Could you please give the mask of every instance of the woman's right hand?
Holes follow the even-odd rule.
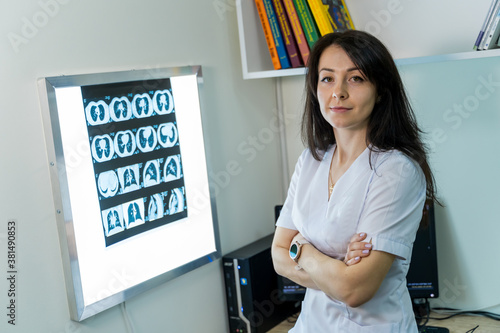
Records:
[[[366,238],[366,233],[359,233],[352,236],[350,241],[346,255],[344,261],[344,263],[348,266],[354,265],[360,262],[363,257],[367,257],[371,253],[372,245],[370,242],[363,242]]]

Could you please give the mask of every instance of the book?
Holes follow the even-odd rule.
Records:
[[[485,42],[486,44],[487,35],[491,29],[491,27],[493,23],[495,15],[498,11],[498,9],[500,5],[500,1],[499,0],[495,0],[495,5],[490,17],[489,17],[487,25],[482,39],[478,47],[478,50],[484,50]]]
[[[310,9],[312,13],[317,26],[322,37],[327,34],[334,32],[334,28],[332,24],[333,22],[329,16],[326,8],[323,4],[321,0],[307,0]]]
[[[477,38],[473,48],[474,50],[478,50],[479,47],[484,36],[485,31],[488,24],[493,14],[493,11],[495,7],[498,0],[492,0],[488,11]]]
[[[494,12],[494,16],[493,16],[491,21],[492,23],[488,31],[486,31],[484,36],[485,40],[483,50],[486,50],[491,49],[497,47],[497,43],[500,33],[500,2],[497,6],[496,12],[495,10]]]
[[[299,55],[298,47],[290,27],[290,24],[283,5],[282,0],[272,0],[276,16],[282,33],[283,39],[291,66],[294,68],[303,66],[302,60]]]
[[[310,51],[308,43],[306,39],[295,7],[292,0],[282,0],[287,15],[300,53],[302,60],[303,64],[306,65],[309,57]]]
[[[274,40],[272,32],[266,12],[265,7],[263,0],[255,0],[255,5],[256,5],[259,16],[267,44],[270,54],[274,69],[277,70],[281,69],[281,65],[280,61]]]
[[[291,67],[290,61],[289,61],[286,49],[284,42],[275,12],[272,4],[272,0],[263,0],[268,18],[276,48],[281,65],[281,69],[286,69]]]
[[[322,0],[323,4],[327,7],[327,11],[332,20],[335,22],[336,30],[340,32],[348,30],[351,28],[350,25],[349,21],[346,20],[342,11],[342,4],[340,0]]]
[[[330,23],[332,27],[334,32],[340,31],[339,30],[337,24],[337,23],[333,18],[328,11],[328,5],[326,5],[324,4],[325,0],[323,0],[320,6],[321,6],[322,9],[324,13],[324,15],[327,19],[329,23]]]
[[[305,0],[293,0],[304,34],[310,49],[312,49],[316,41],[319,39],[320,35],[317,27],[313,17]]]
[[[348,22],[348,26],[349,26],[351,30],[355,30],[355,27],[352,18],[345,2],[345,0],[341,0],[341,11],[345,21]]]

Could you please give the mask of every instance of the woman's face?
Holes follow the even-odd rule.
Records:
[[[319,78],[317,88],[317,94],[321,112],[323,116],[333,128],[339,131],[358,131],[362,130],[366,131],[369,117],[373,109],[377,99],[377,90],[375,85],[366,79],[364,75],[355,65],[343,49],[335,44],[325,49],[320,57],[318,69]]]

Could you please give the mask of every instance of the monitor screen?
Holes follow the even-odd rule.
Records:
[[[423,215],[422,219],[425,219],[427,227],[420,228],[417,233],[413,248],[412,256],[409,271],[407,275],[407,284],[411,299],[420,298],[435,298],[439,296],[438,287],[438,282],[437,259],[435,231],[434,207],[432,202],[426,202],[424,206]],[[305,294],[305,288],[282,276],[278,276],[278,284],[280,299],[286,301],[298,301],[302,300]],[[275,218],[277,221],[282,205],[275,206]]]

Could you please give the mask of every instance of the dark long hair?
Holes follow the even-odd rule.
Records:
[[[306,80],[306,102],[302,120],[302,139],[304,143],[310,150],[315,159],[320,160],[325,152],[336,140],[331,126],[324,118],[321,113],[317,95],[317,88],[319,77],[318,69],[320,57],[325,49],[333,45],[341,47],[357,67],[376,87],[379,98],[369,118],[366,141],[372,151],[380,151],[399,150],[418,163],[424,173],[427,185],[426,192],[428,199],[438,202],[435,193],[435,181],[427,159],[426,149],[420,137],[421,131],[417,124],[413,110],[409,102],[397,68],[389,51],[377,38],[365,32],[354,30],[344,32],[327,34],[317,41],[309,56]]]

